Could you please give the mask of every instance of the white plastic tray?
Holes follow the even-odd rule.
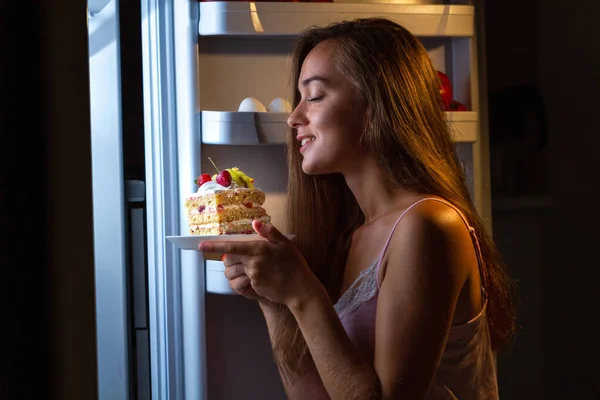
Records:
[[[238,112],[216,111],[202,111],[202,142],[208,144],[239,145],[280,144],[285,144],[288,127],[287,123],[288,113],[274,112]]]
[[[449,123],[452,136],[455,142],[463,143],[468,142],[476,142],[478,139],[478,113],[473,111],[458,111],[454,112],[446,112],[446,117]]]
[[[206,260],[206,291],[210,293],[219,294],[235,295],[236,293],[230,288],[229,283],[227,279],[224,274],[225,268],[224,263],[220,261]]]

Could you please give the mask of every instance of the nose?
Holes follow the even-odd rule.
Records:
[[[287,124],[292,128],[295,129],[306,124],[306,117],[304,112],[303,111],[302,106],[302,102],[300,102],[289,115],[287,120]]]

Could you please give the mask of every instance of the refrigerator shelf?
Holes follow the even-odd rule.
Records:
[[[206,144],[239,145],[260,145],[269,144],[278,145],[285,144],[285,137],[287,130],[287,121],[288,113],[274,112],[237,112],[215,111],[202,111],[202,142]]]
[[[287,113],[263,112],[237,112],[215,111],[202,111],[202,143],[218,145],[286,145],[287,128]],[[478,117],[477,112],[469,111],[446,112],[454,140],[462,143],[473,142],[477,141],[477,128]]]
[[[466,5],[430,5],[398,4],[348,3],[335,2],[330,3],[272,2],[231,2],[209,1],[200,3],[199,34],[203,36],[291,36],[296,35],[309,26],[322,26],[337,21],[370,17],[386,17],[404,26],[416,36],[425,37],[473,37],[475,29],[474,22],[474,7]]]

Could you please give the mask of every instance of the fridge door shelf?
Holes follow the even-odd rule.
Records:
[[[202,140],[203,144],[226,145],[286,145],[287,121],[288,113],[262,112],[235,112],[213,111],[202,111]],[[469,111],[458,111],[454,112],[446,112],[454,142],[464,143],[477,142],[478,118],[477,112]]]
[[[237,294],[232,290],[224,273],[225,269],[224,263],[220,261],[206,260],[206,290],[208,293],[219,294],[233,295]]]
[[[337,21],[369,17],[385,17],[403,25],[416,36],[427,37],[473,37],[475,29],[474,24],[474,6],[464,5],[383,4],[363,3],[341,3],[267,2],[233,2],[209,1],[200,3],[199,35],[204,36],[220,36],[224,35],[245,36],[290,36],[297,35],[309,26],[322,26]]]
[[[206,144],[237,145],[247,145],[284,144],[288,126],[287,123],[288,113],[278,112],[237,112],[215,111],[202,111],[202,142]]]

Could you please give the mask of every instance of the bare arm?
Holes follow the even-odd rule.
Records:
[[[373,367],[361,359],[355,347],[346,333],[324,289],[322,294],[310,298],[305,301],[290,306],[306,341],[317,370],[329,395],[333,399],[381,399],[381,389],[378,377]]]
[[[265,318],[270,338],[272,345],[274,341],[275,331],[279,316],[279,304],[272,302],[265,298],[257,294],[251,285],[250,279],[245,273],[245,267],[239,256],[233,255],[228,255],[225,261],[226,268],[225,275],[229,279],[231,288],[236,292],[244,297],[258,301]],[[311,358],[308,366],[302,375],[296,374],[291,381],[283,374],[279,365],[277,365],[287,397],[291,400],[301,400],[314,397],[310,395],[309,391],[313,390],[319,393],[324,393],[324,388],[321,379]],[[291,330],[296,327],[290,327]]]
[[[466,229],[458,217],[444,213],[440,220],[438,212],[411,213],[402,220],[403,227],[393,239],[388,256],[386,275],[379,294],[376,324],[376,351],[374,365],[370,365],[361,359],[344,330],[325,292],[288,304],[300,327],[307,343],[317,369],[327,391],[332,399],[421,399],[426,393],[435,375],[452,321],[455,306],[461,289],[466,279],[468,261],[464,255],[465,241],[470,242]],[[431,210],[435,205],[423,209]]]
[[[280,371],[282,382],[288,399],[293,400],[304,400],[308,398],[312,398],[308,392],[308,388],[317,390],[321,392],[325,390],[314,363],[312,357],[305,373],[301,375],[294,376],[293,382],[289,381]],[[277,305],[263,298],[259,303],[265,318],[271,341],[273,340],[273,334],[277,319]]]

